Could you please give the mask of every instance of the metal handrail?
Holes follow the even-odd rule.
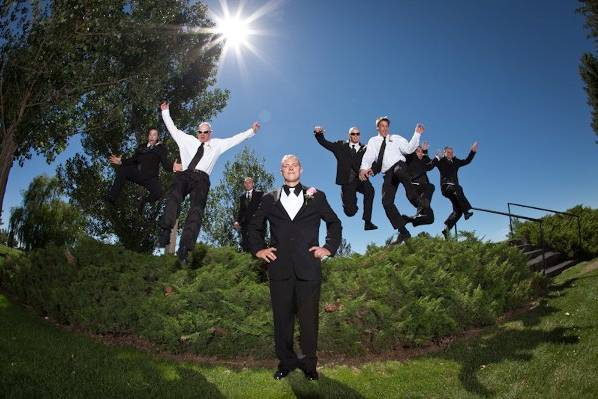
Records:
[[[542,257],[543,267],[542,271],[545,276],[546,272],[546,262],[545,255],[546,249],[545,251],[543,228],[542,219],[538,218],[534,218],[526,216],[514,214],[510,212],[505,212],[487,209],[473,207],[470,209],[478,211],[506,216],[510,218],[513,217],[519,218],[531,221],[538,223],[539,227],[540,235],[540,241],[542,252]]]
[[[578,250],[581,251],[582,247],[581,216],[571,213],[565,212],[544,208],[533,206],[509,202],[507,203],[509,214],[511,211],[511,205],[526,208],[544,211],[576,218],[577,222],[578,232]],[[513,233],[512,218],[510,216],[509,225],[510,223],[510,228],[511,236]]]

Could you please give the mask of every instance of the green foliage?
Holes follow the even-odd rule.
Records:
[[[591,53],[584,53],[581,58],[579,72],[585,84],[584,88],[588,97],[587,102],[592,109],[592,128],[597,136],[598,134],[598,61],[595,55]],[[589,33],[589,37],[593,39],[595,46],[598,42],[598,0],[578,0],[584,5],[577,10],[585,16],[585,26]]]
[[[239,207],[239,197],[245,190],[243,184],[245,177],[253,177],[255,188],[265,192],[271,191],[274,180],[274,176],[265,169],[264,164],[265,160],[258,158],[254,151],[244,147],[242,151],[236,155],[232,162],[227,162],[224,167],[223,176],[218,184],[211,188],[208,197],[203,227],[203,233],[209,243],[221,246],[232,246],[240,248],[240,238],[233,226]]]
[[[549,248],[565,254],[570,258],[589,259],[598,256],[598,210],[578,205],[565,212],[580,216],[581,230],[582,240],[580,249],[578,235],[578,227],[576,218],[556,214],[543,217],[542,221],[545,245]],[[533,222],[516,222],[514,228],[514,238],[518,238],[537,246],[541,245],[539,229],[537,223]]]
[[[78,240],[83,232],[84,221],[77,208],[63,201],[62,197],[63,191],[57,178],[41,175],[34,178],[27,189],[23,193],[23,203],[21,207],[11,209],[10,228],[16,238],[27,251],[33,248],[41,248],[51,243],[58,245],[72,244]]]
[[[199,245],[192,254],[187,267],[181,267],[175,257],[167,256],[158,257],[130,252],[121,247],[84,240],[70,252],[53,245],[7,262],[0,272],[0,287],[40,312],[64,323],[79,325],[99,333],[135,333],[174,351],[190,351],[204,355],[270,357],[273,344],[269,290],[258,261],[229,247],[215,248]],[[320,350],[351,355],[382,352],[403,345],[417,345],[476,326],[491,324],[501,313],[527,302],[542,287],[545,280],[527,269],[525,257],[516,249],[503,244],[484,243],[470,236],[461,241],[447,241],[434,238],[414,238],[405,245],[394,247],[370,247],[365,255],[356,254],[327,261],[323,266],[322,306],[320,322]]]
[[[124,192],[116,208],[107,207],[102,198],[114,178],[113,168],[108,163],[109,154],[130,155],[139,144],[145,142],[148,128],[158,127],[173,161],[178,155],[178,147],[166,132],[159,113],[159,103],[167,98],[171,105],[171,115],[180,130],[194,131],[200,121],[209,120],[225,107],[229,93],[214,87],[221,46],[214,42],[215,36],[201,29],[212,27],[213,23],[207,16],[207,8],[202,2],[151,0],[147,1],[98,2],[97,10],[91,17],[95,25],[103,27],[104,34],[95,38],[92,52],[104,55],[96,61],[96,71],[103,71],[118,82],[109,86],[102,86],[86,94],[82,107],[85,113],[85,124],[81,129],[84,152],[69,159],[58,171],[74,203],[81,208],[88,221],[88,233],[99,238],[106,238],[114,234],[122,245],[129,249],[141,252],[152,252],[155,241],[162,204],[158,204],[140,217],[136,213],[137,204],[145,193],[144,189],[130,184]],[[162,188],[167,191],[172,175],[168,173],[161,176]],[[182,219],[186,215],[183,206]]]

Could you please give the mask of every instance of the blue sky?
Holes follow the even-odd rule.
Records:
[[[298,155],[305,167],[302,182],[324,191],[343,222],[344,234],[355,250],[362,252],[369,242],[382,243],[393,232],[380,203],[381,177],[372,179],[376,192],[373,220],[381,229],[371,232],[362,232],[361,210],[353,219],[343,215],[339,187],[334,184],[335,162],[333,155],[316,144],[312,132],[313,125],[324,125],[329,139],[344,139],[349,126],[360,126],[364,141],[375,133],[374,119],[381,114],[391,116],[391,131],[410,138],[417,121],[427,125],[424,136],[433,150],[452,144],[458,156],[465,157],[473,140],[481,145],[475,160],[461,171],[460,180],[473,206],[504,210],[508,201],[532,204],[561,210],[580,203],[598,208],[597,145],[590,124],[590,112],[578,71],[580,54],[593,48],[583,28],[583,18],[574,12],[579,4],[576,0],[544,1],[347,1],[285,0],[275,3],[274,10],[253,22],[252,26],[268,33],[250,38],[261,57],[243,49],[243,68],[231,53],[223,61],[218,74],[218,87],[231,89],[231,98],[225,110],[212,121],[216,135],[227,136],[247,128],[255,118],[262,122],[262,131],[245,143],[266,159],[266,165],[279,179],[279,161],[286,152]],[[37,173],[53,173],[55,166],[36,158],[11,171],[4,207],[6,211],[20,202],[20,193]],[[494,241],[503,238],[508,228],[508,218],[476,212],[474,217],[457,225]],[[423,230],[437,235],[450,209],[449,201],[439,194],[437,170],[428,174],[437,189],[432,203],[437,221],[429,227],[412,229],[412,234]],[[236,147],[220,159],[212,175],[213,184],[220,179],[224,163],[241,149]],[[401,211],[411,215],[414,210],[399,190],[396,203]],[[245,1],[243,15],[248,15],[268,2]],[[80,148],[76,140],[56,161],[61,162]],[[207,5],[221,15],[219,0],[207,1]],[[240,4],[229,0],[232,11]]]

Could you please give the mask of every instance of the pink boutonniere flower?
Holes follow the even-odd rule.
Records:
[[[304,195],[306,202],[311,199],[313,199],[314,196],[317,191],[314,187],[310,187],[305,191],[305,195]]]

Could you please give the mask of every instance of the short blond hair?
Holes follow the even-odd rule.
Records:
[[[296,159],[299,164],[299,166],[301,166],[301,162],[297,156],[293,154],[287,154],[283,156],[281,160],[281,167],[282,167],[285,161],[292,158]]]

